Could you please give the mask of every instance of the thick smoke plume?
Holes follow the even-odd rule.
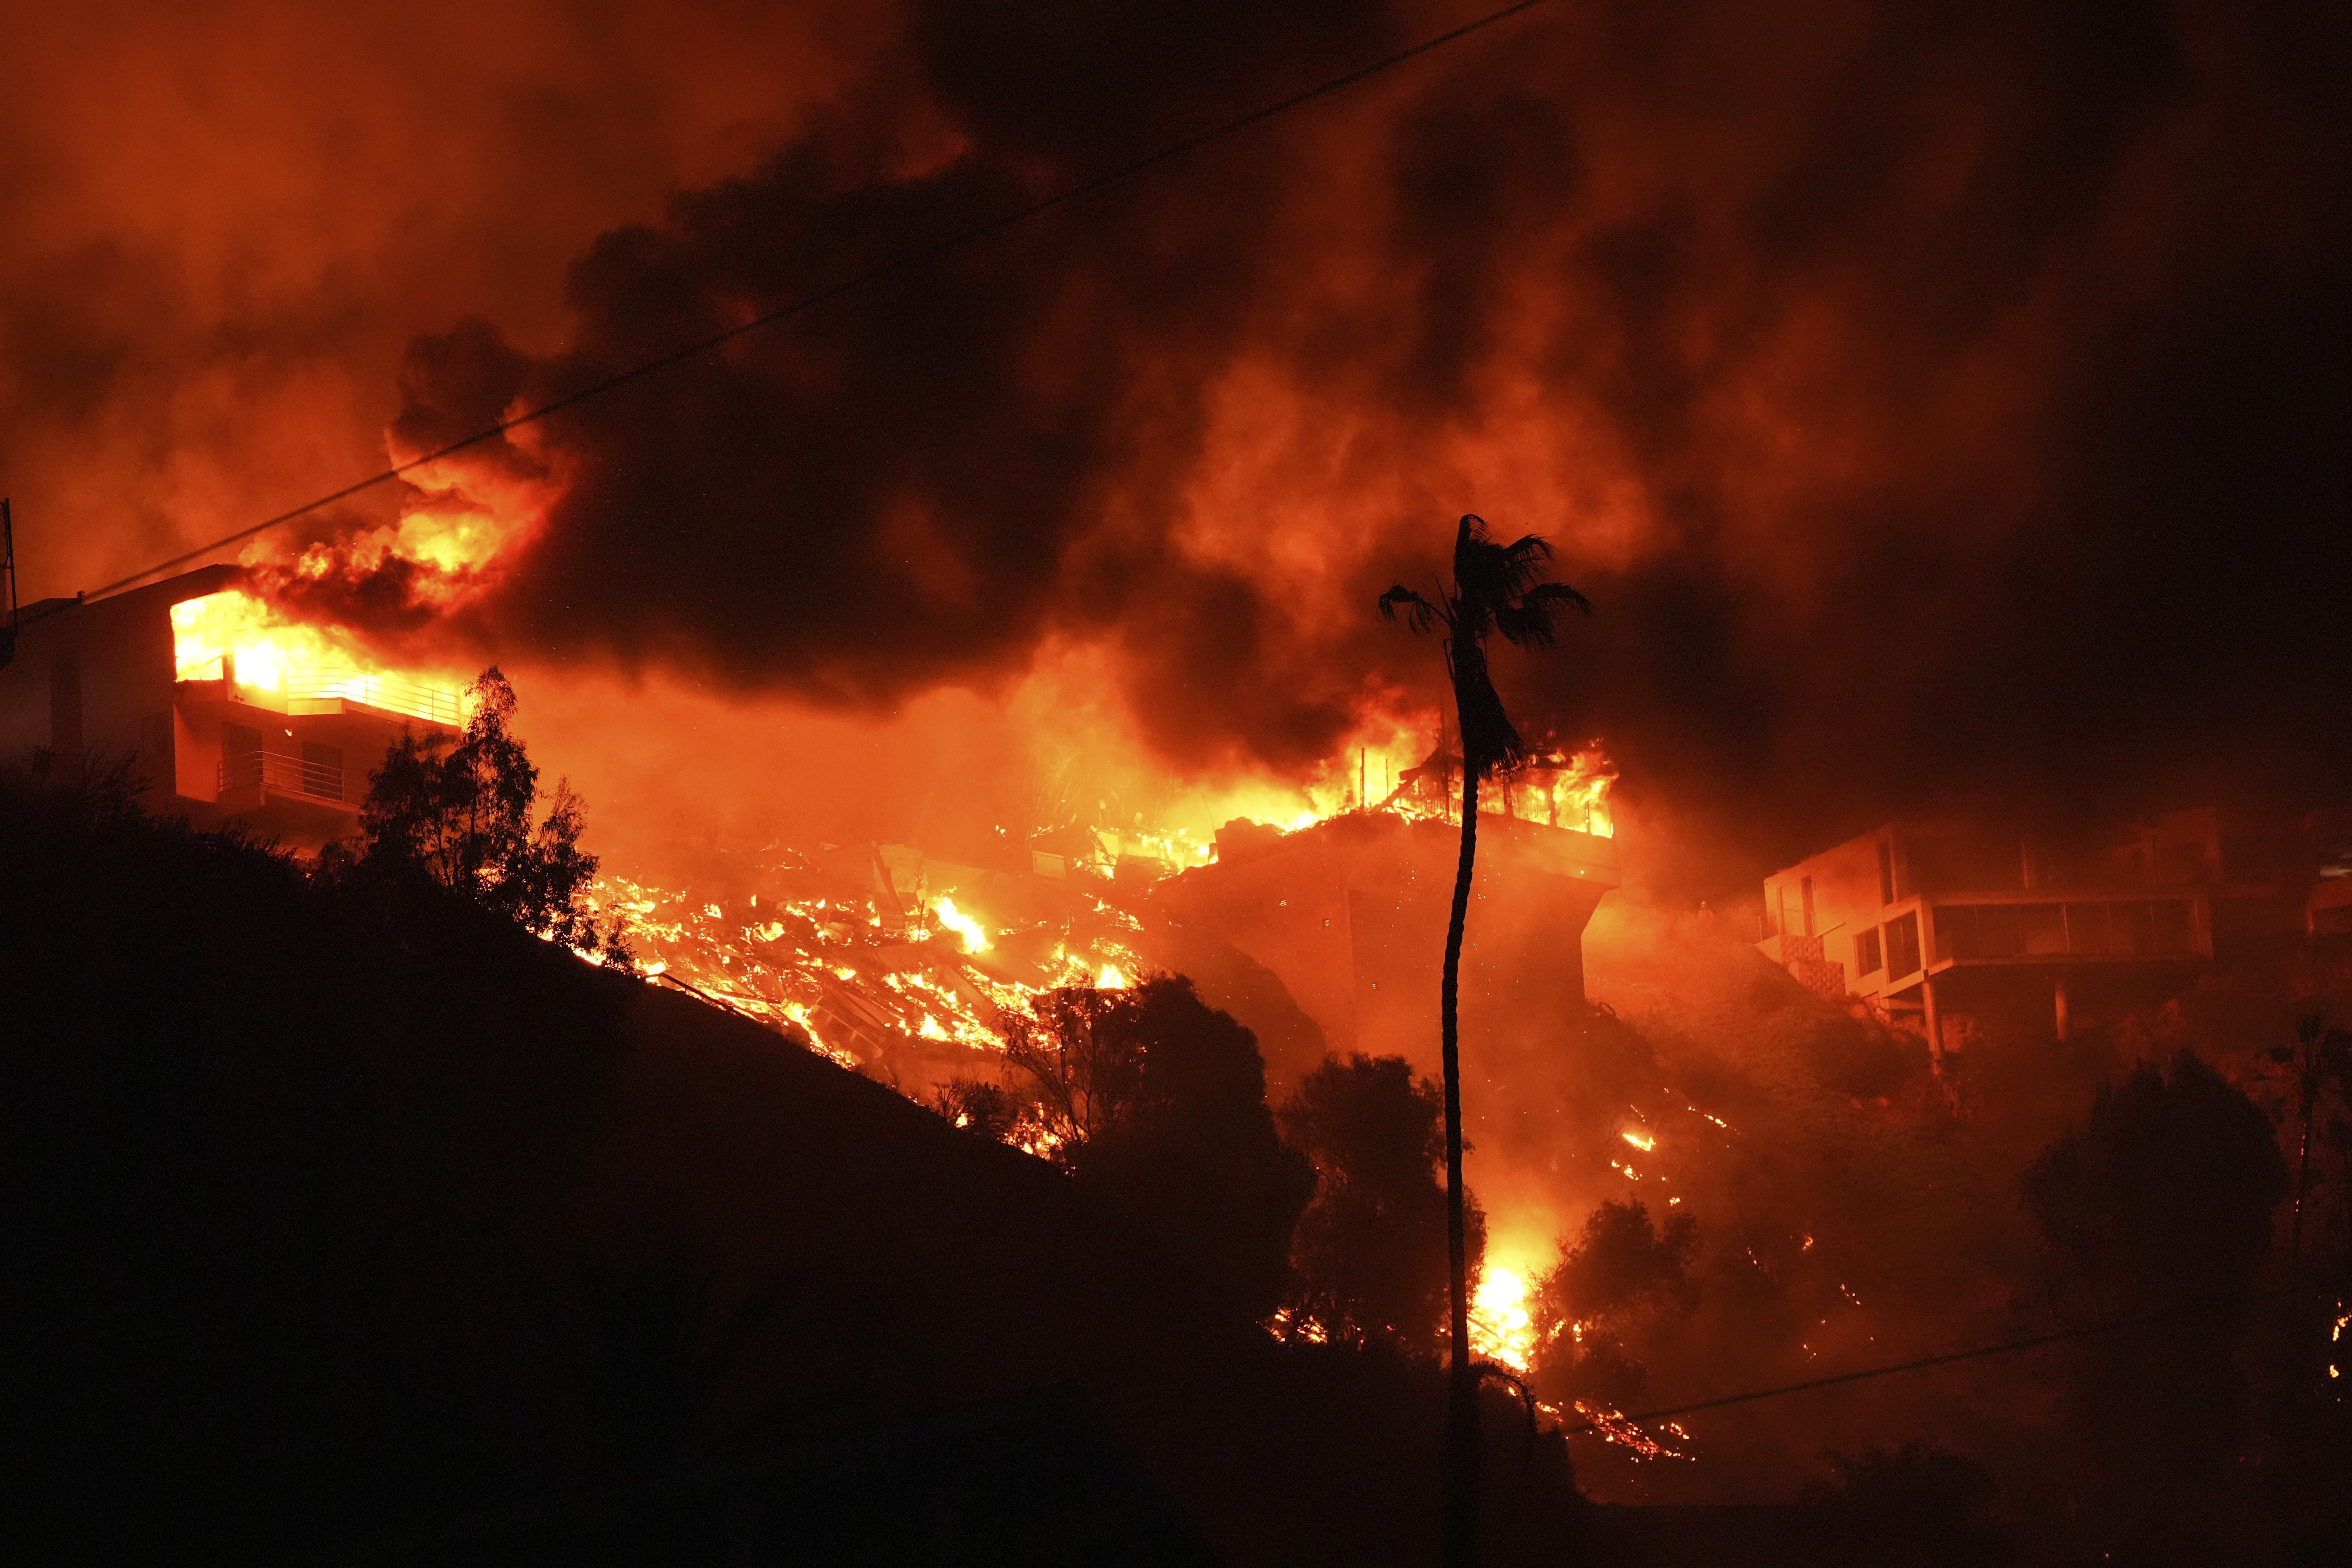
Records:
[[[2108,8],[1696,5],[1545,7],[1171,165],[584,406],[434,478],[443,487],[546,475],[562,495],[470,622],[488,652],[619,668],[850,710],[886,709],[946,685],[1000,690],[1051,648],[1092,648],[1129,722],[1179,768],[1307,764],[1372,712],[1434,704],[1434,662],[1372,621],[1371,593],[1432,573],[1458,511],[1548,535],[1603,613],[1566,657],[1502,672],[1531,718],[1609,740],[1631,783],[1767,858],[1925,796],[2004,794],[2062,813],[2245,786],[2224,773],[2262,756],[2268,787],[2309,795],[2347,762],[2333,615],[2346,501],[2347,22],[2341,6]],[[377,429],[401,456],[926,244],[1462,20],[1458,7],[1327,3],[1278,7],[908,6],[658,22],[624,7],[488,24],[449,9],[382,38],[358,22],[232,10],[91,38],[68,18],[42,23],[66,81],[10,106],[12,209],[0,420],[37,589],[110,577],[371,468]]]

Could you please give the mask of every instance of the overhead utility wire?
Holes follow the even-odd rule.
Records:
[[[2174,1309],[1888,1365],[1631,1415],[1613,1415],[1609,1418],[1635,1425],[1798,1393],[1834,1386],[2147,1326],[2172,1320],[2270,1303],[2295,1296],[2324,1293],[2306,1285],[2228,1300]],[[1565,1436],[1602,1431],[1602,1423],[1589,1420],[1560,1429]]]
[[[483,429],[427,454],[380,472],[183,554],[90,592],[89,597],[101,596],[205,556],[651,374],[761,329],[806,312],[873,282],[987,238],[1049,210],[1077,200],[1318,99],[1330,94],[1545,3],[1541,0],[1521,0],[1394,54],[1183,140],[1139,160],[1080,183],[939,242],[902,255],[718,333],[671,351]]]

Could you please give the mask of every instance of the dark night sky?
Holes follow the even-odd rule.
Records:
[[[1177,768],[1312,763],[1373,703],[1433,692],[1436,663],[1370,615],[1379,587],[1433,572],[1460,510],[1548,535],[1602,613],[1539,665],[1504,667],[1523,717],[1608,740],[1628,789],[1768,860],[1895,809],[1997,799],[2055,814],[2174,804],[2221,793],[2336,799],[2352,760],[2345,615],[2352,447],[2345,283],[2352,250],[2352,9],[2337,5],[1555,5],[551,424],[528,447],[481,460],[562,479],[549,523],[468,625],[509,658],[605,658],[853,710],[1010,678],[1045,643],[1098,646],[1150,744]],[[1476,6],[1286,5],[701,7],[423,5],[381,23],[257,5],[121,6],[34,20],[0,122],[11,240],[0,260],[0,488],[16,497],[31,595],[94,584],[353,477],[523,399],[556,393],[1460,22]]]

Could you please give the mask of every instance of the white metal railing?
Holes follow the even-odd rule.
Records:
[[[218,769],[218,784],[222,793],[257,785],[268,790],[339,802],[344,799],[344,769],[338,763],[316,763],[300,757],[265,752],[247,752],[225,759]]]
[[[297,702],[350,702],[456,727],[464,723],[462,698],[456,690],[348,670],[331,669],[286,679],[281,690],[293,712]]]

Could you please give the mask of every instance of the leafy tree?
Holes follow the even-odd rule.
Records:
[[[1561,1237],[1558,1262],[1538,1283],[1533,1313],[1538,1350],[1535,1372],[1538,1385],[1556,1394],[1623,1407],[1645,1384],[1646,1370],[1625,1352],[1623,1341],[1662,1315],[1690,1310],[1696,1298],[1686,1270],[1699,1246],[1696,1220],[1687,1214],[1671,1215],[1663,1227],[1654,1226],[1645,1205],[1638,1202],[1606,1202],[1589,1216],[1575,1242]]]
[[[1028,1081],[1038,1117],[1054,1140],[1052,1152],[1087,1188],[1136,1217],[1187,1260],[1205,1291],[1253,1321],[1273,1311],[1286,1291],[1292,1231],[1314,1187],[1313,1168],[1281,1141],[1265,1101],[1264,1067],[1252,1032],[1201,1000],[1188,978],[1162,974],[1127,989],[1075,989],[1053,992],[1039,1003],[1034,1021],[1015,1022],[1008,1046],[1007,1062]],[[1004,1108],[991,1101],[980,1110],[1002,1121]]]
[[[1071,987],[1047,992],[1033,1003],[1031,1016],[1006,1015],[1006,1065],[1017,1073],[1049,1151],[1076,1150],[1121,1116],[1140,1096],[1145,1071],[1144,1043],[1136,1030],[1120,1028],[1112,1017],[1126,994],[1118,990]]]
[[[2253,1103],[2194,1054],[2183,1051],[2164,1069],[2145,1062],[2124,1082],[2100,1089],[2084,1128],[2067,1131],[2028,1167],[2021,1182],[2025,1203],[2063,1274],[2092,1291],[2096,1308],[2146,1310],[2188,1301],[2210,1301],[2244,1294],[2271,1237],[2273,1211],[2289,1189],[2289,1177],[2268,1121]]]
[[[1810,1481],[1800,1490],[1799,1503],[1822,1510],[1831,1522],[1830,1539],[1867,1561],[1895,1568],[1981,1568],[2016,1560],[2016,1545],[1991,1518],[1999,1487],[1985,1468],[1960,1455],[1914,1439],[1898,1448],[1874,1447],[1851,1456],[1830,1450],[1822,1457],[1832,1474]]]
[[[518,704],[511,684],[492,666],[467,689],[474,707],[461,737],[405,733],[389,749],[361,810],[358,844],[331,844],[320,863],[325,876],[346,880],[426,881],[449,889],[537,934],[612,963],[625,965],[632,960],[618,921],[600,922],[583,902],[599,861],[578,846],[585,824],[582,804],[566,781],[560,782],[536,824],[532,811],[541,798],[537,768],[509,727]]]
[[[1466,513],[1459,520],[1451,584],[1435,604],[1400,583],[1380,596],[1380,613],[1393,621],[1402,606],[1415,634],[1443,623],[1464,759],[1460,854],[1448,925],[1441,992],[1441,1032],[1449,1224],[1451,1372],[1447,1450],[1447,1528],[1449,1558],[1465,1565],[1474,1557],[1477,1372],[1472,1362],[1468,1332],[1470,1276],[1463,1173],[1458,1047],[1458,972],[1475,857],[1478,785],[1484,778],[1524,762],[1525,747],[1493,687],[1485,653],[1486,638],[1497,632],[1516,647],[1549,647],[1555,640],[1554,618],[1566,608],[1590,615],[1591,603],[1573,587],[1539,578],[1549,544],[1531,534],[1506,545],[1489,539],[1483,518]]]
[[[1444,1317],[1448,1291],[1447,1195],[1437,1181],[1444,1152],[1440,1091],[1428,1079],[1416,1080],[1405,1058],[1328,1058],[1278,1113],[1285,1139],[1313,1160],[1318,1177],[1316,1195],[1299,1222],[1293,1246],[1295,1282],[1288,1320],[1293,1331],[1348,1342],[1381,1338],[1419,1352],[1434,1341]],[[1483,1256],[1486,1217],[1474,1202],[1466,1205],[1470,1255]]]
[[[2065,1133],[2030,1165],[2021,1181],[2025,1205],[2042,1235],[2057,1280],[2102,1318],[2172,1314],[2130,1331],[2086,1341],[2070,1355],[2073,1419],[2088,1436],[2074,1449],[2084,1519],[2097,1521],[2098,1546],[2122,1560],[2214,1561],[2237,1540],[2252,1478],[2240,1457],[2251,1414],[2248,1387],[2233,1352],[2251,1308],[2246,1301],[2290,1178],[2268,1118],[2242,1093],[2192,1053],[2181,1051],[2163,1068],[2145,1062],[2122,1082],[2101,1088],[2084,1127]],[[2133,1441],[2120,1449],[2104,1434],[2129,1431]]]

